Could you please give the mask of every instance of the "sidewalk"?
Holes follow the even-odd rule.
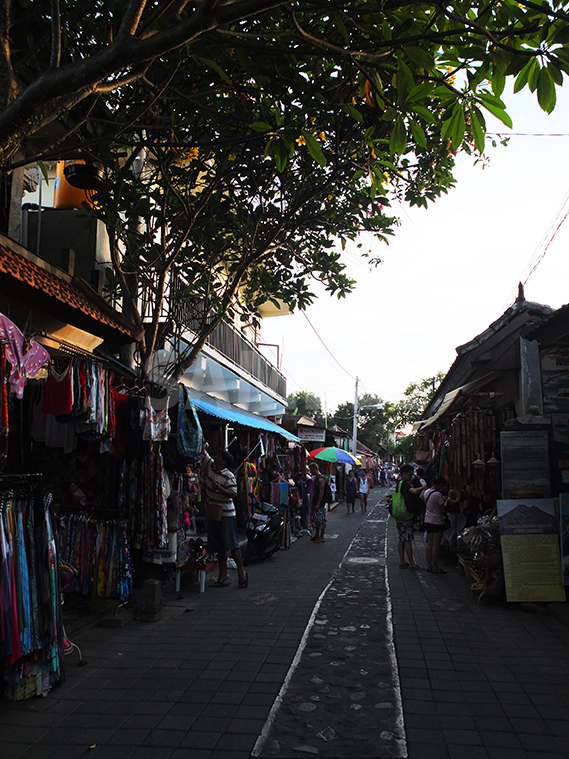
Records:
[[[410,759],[550,759],[569,756],[569,628],[551,616],[525,613],[519,606],[503,602],[478,606],[465,581],[456,571],[451,556],[439,562],[447,571],[447,575],[433,575],[425,572],[415,573],[399,569],[394,521],[390,519],[388,562],[394,616],[395,638],[402,694],[408,751]],[[415,540],[416,560],[424,565],[424,545],[418,535]]]
[[[339,507],[329,514],[326,544],[316,545],[303,535],[288,551],[278,551],[273,561],[253,562],[248,566],[249,588],[238,590],[236,573],[231,571],[232,585],[221,588],[209,588],[199,595],[197,583],[182,587],[182,593],[167,596],[162,620],[155,623],[132,622],[122,628],[90,627],[75,636],[88,666],[78,667],[74,656],[66,657],[67,681],[44,699],[0,703],[0,738],[3,756],[8,758],[45,759],[118,759],[248,759],[295,655],[315,605],[361,525],[363,517],[356,513],[347,517]]]

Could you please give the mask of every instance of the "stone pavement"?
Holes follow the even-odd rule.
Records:
[[[329,515],[327,543],[317,546],[304,537],[272,561],[249,565],[250,588],[239,591],[234,573],[230,588],[210,588],[200,595],[195,584],[167,597],[162,621],[154,623],[133,622],[120,629],[92,627],[75,636],[89,665],[80,668],[68,657],[67,682],[44,699],[0,703],[0,757],[5,758],[79,759],[87,756],[102,759],[239,759],[317,755],[331,759],[408,756],[412,759],[540,759],[569,756],[569,629],[551,616],[526,614],[519,607],[500,603],[478,606],[448,558],[446,576],[399,569],[393,520],[386,521],[381,489],[374,489],[366,518],[339,507]],[[414,540],[419,560],[424,560],[420,537]],[[391,607],[396,657],[391,643]]]
[[[524,612],[519,605],[500,602],[477,606],[463,577],[458,576],[450,556],[441,562],[448,574],[413,573],[398,568],[394,522],[389,520],[389,575],[408,753],[411,759],[551,759],[569,756],[569,628],[552,616]],[[415,545],[419,563],[424,563],[424,545],[417,535]]]
[[[317,602],[365,518],[338,508],[329,515],[328,540],[316,545],[305,536],[296,541],[287,552],[277,552],[273,561],[253,562],[248,566],[249,588],[238,590],[236,572],[229,587],[211,588],[199,595],[197,583],[167,597],[162,620],[154,623],[132,622],[121,629],[91,627],[72,637],[81,648],[88,666],[76,667],[74,657],[67,657],[67,681],[44,699],[0,703],[0,757],[7,758],[78,759],[87,755],[93,759],[248,759],[296,653]]]

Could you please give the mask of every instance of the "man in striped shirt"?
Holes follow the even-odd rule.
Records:
[[[230,552],[237,566],[238,574],[238,588],[248,587],[248,576],[244,569],[236,520],[236,513],[233,499],[237,493],[237,484],[235,475],[230,469],[233,463],[233,458],[227,450],[216,449],[213,459],[205,450],[203,462],[205,504],[205,516],[208,521],[208,552],[217,553],[219,572],[215,587],[224,587],[230,584],[227,566],[228,557]]]

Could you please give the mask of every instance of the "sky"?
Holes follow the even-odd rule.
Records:
[[[457,159],[455,188],[426,209],[392,206],[401,223],[389,245],[373,242],[373,252],[381,257],[382,265],[371,270],[352,245],[343,257],[349,274],[358,281],[353,294],[340,301],[323,293],[306,312],[263,320],[262,341],[279,345],[281,370],[287,379],[287,392],[309,391],[320,397],[324,409],[331,414],[340,403],[354,400],[357,376],[359,398],[366,392],[396,403],[409,383],[441,372],[446,373],[456,357],[456,348],[483,332],[516,299],[518,282],[526,279],[531,263],[543,248],[541,244],[567,198],[569,210],[569,84],[566,79],[553,114],[547,115],[540,108],[534,93],[503,94],[514,126],[511,131],[487,115],[488,131],[511,136],[507,147],[492,148],[487,137],[489,164],[484,168],[465,155]],[[569,217],[525,287],[525,298],[557,308],[569,302]],[[276,349],[261,349],[276,364]]]

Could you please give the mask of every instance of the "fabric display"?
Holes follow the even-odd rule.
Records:
[[[113,373],[99,362],[81,357],[74,357],[57,367],[51,362],[48,377],[33,400],[32,438],[53,448],[62,447],[68,454],[76,449],[79,437],[92,441],[110,440],[115,437],[116,431],[115,404],[112,389]]]
[[[11,366],[8,381],[17,398],[21,400],[23,396],[25,386],[28,378],[35,378],[43,367],[49,363],[50,357],[47,351],[34,340],[33,336],[26,337],[14,323],[4,315],[0,313],[0,344],[6,346],[6,356]]]
[[[26,483],[24,478],[10,486],[2,479],[0,483],[0,661],[5,698],[19,700],[47,694],[53,685],[63,681],[63,636],[60,601],[58,556],[50,512],[51,496],[44,496],[41,487]]]
[[[98,597],[111,597],[124,600],[132,594],[132,562],[125,520],[102,520],[90,517],[85,514],[68,514],[60,517],[58,542],[61,559],[75,569],[77,574],[70,580],[67,589],[86,595],[93,593]]]

